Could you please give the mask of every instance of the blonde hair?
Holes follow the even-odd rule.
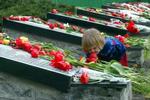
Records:
[[[93,48],[96,47],[100,47],[98,48],[102,49],[105,43],[105,39],[104,35],[103,35],[96,29],[93,28],[86,30],[83,35],[82,42],[82,46],[83,50],[88,51],[89,51]]]

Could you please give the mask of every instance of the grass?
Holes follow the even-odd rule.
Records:
[[[74,8],[70,6],[58,5],[52,4],[50,0],[0,0],[0,18],[3,19],[1,18],[3,17],[13,15],[26,15],[37,16],[41,18],[46,19],[46,16],[47,12],[51,11],[54,7],[55,8],[61,11],[69,10],[73,10]],[[0,19],[0,23],[2,23],[2,20],[1,20]]]

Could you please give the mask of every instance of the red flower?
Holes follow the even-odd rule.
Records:
[[[80,29],[76,26],[72,26],[72,28],[74,31],[78,31]]]
[[[79,18],[83,18],[83,16],[82,15],[78,15]]]
[[[67,11],[65,12],[63,13],[69,16],[73,15],[73,13],[69,11]]]
[[[69,71],[71,68],[72,70],[72,68],[71,64],[66,61],[65,61],[61,60],[63,61],[53,62],[50,64],[56,68],[60,69],[64,71]]]
[[[50,51],[49,54],[50,56],[54,56],[56,53],[56,51],[54,50]]]
[[[23,47],[23,43],[22,39],[18,38],[14,41],[16,42],[16,46],[19,48],[22,48]]]
[[[97,20],[95,18],[89,17],[89,21],[95,22]]]
[[[132,46],[128,44],[125,44],[125,48],[126,47],[128,48]]]
[[[54,29],[55,25],[54,27],[54,24],[51,23],[49,24],[48,25],[50,29]]]
[[[98,58],[96,53],[94,52],[93,52],[88,56],[90,57],[86,58],[86,61],[87,63],[92,62],[97,62],[97,60]]]
[[[52,9],[51,13],[56,14],[58,13],[58,10],[56,9]]]
[[[53,61],[52,59],[50,65],[54,66],[56,68],[60,69],[64,71],[68,71],[68,70],[72,69],[72,68],[71,64],[66,61],[64,61],[64,54],[60,51],[56,51],[52,50],[49,54],[50,56],[54,56],[54,57]]]
[[[43,49],[42,51],[39,51],[39,55],[44,55],[42,56],[46,55],[46,53]]]
[[[82,28],[80,28],[79,32],[84,33],[84,29]]]
[[[54,56],[54,59],[50,61],[55,62],[62,61],[64,57],[64,54],[60,51],[56,51],[52,50],[49,54],[51,55],[49,56]]]
[[[120,17],[124,19],[125,19],[126,15],[127,14],[122,14],[124,13],[120,14]]]
[[[19,19],[21,20],[19,21],[29,21],[29,17],[23,17]]]
[[[24,47],[24,43],[28,42],[28,38],[23,36],[21,37],[20,37],[15,40],[16,46],[18,48],[23,48]]]
[[[132,21],[130,21],[126,27],[127,30],[132,33],[139,33],[139,31],[137,27],[136,29],[134,22]]]
[[[65,27],[61,22],[59,25],[60,30],[61,29],[65,29]]]
[[[125,40],[125,37],[120,35],[118,35],[114,37],[116,38],[121,42],[124,44]]]
[[[11,16],[10,15],[9,20],[19,20],[19,17],[17,16]]]
[[[113,13],[110,14],[113,16],[117,16],[117,14],[113,12]]]
[[[34,44],[32,47],[32,49],[37,49],[39,52],[42,48],[43,47],[39,44]]]
[[[36,49],[32,49],[31,52],[31,56],[34,58],[38,58],[39,54],[39,51]]]
[[[23,45],[23,49],[28,52],[30,52],[32,47],[33,46],[29,43],[31,42],[25,42]]]
[[[120,25],[122,23],[118,21],[115,21],[114,24],[116,24]]]
[[[58,23],[54,23],[54,25],[53,23],[54,27],[58,27]]]
[[[0,40],[0,44],[3,44],[3,40]]]
[[[125,34],[124,37],[127,38],[129,37],[129,34]]]
[[[80,78],[80,82],[83,84],[88,84],[89,80],[89,76],[87,72],[83,72]]]

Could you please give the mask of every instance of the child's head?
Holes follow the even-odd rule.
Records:
[[[87,30],[84,32],[84,34],[82,40],[82,46],[84,51],[91,52],[91,50],[96,50],[94,51],[99,52],[99,49],[100,51],[103,47],[105,43],[105,39],[104,35],[103,35],[96,29],[92,28]]]

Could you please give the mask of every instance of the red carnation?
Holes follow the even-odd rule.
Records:
[[[88,56],[90,57],[86,58],[86,61],[87,63],[92,62],[97,62],[97,60],[98,58],[96,53],[94,52],[93,52]]]
[[[36,49],[32,49],[31,52],[31,56],[34,58],[38,58],[39,54],[39,51]]]
[[[54,27],[54,24],[51,23],[49,24],[48,25],[50,29],[54,29],[55,25]]]
[[[83,16],[82,15],[78,15],[79,18],[83,18]]]
[[[78,31],[80,29],[76,26],[72,26],[72,28],[74,31]]]
[[[73,13],[69,11],[67,11],[65,12],[63,13],[69,16],[73,15]]]
[[[134,33],[139,33],[139,31],[137,27],[135,27],[135,25],[133,21],[130,21],[126,27],[129,32]]]
[[[120,35],[118,35],[114,37],[116,38],[121,42],[124,44],[125,40],[125,37]]]
[[[80,78],[80,82],[83,84],[88,84],[89,80],[89,76],[87,72],[83,72]]]
[[[53,23],[54,27],[58,27],[58,23],[54,23],[54,25]]]
[[[53,61],[52,59],[50,65],[54,66],[56,68],[60,69],[64,71],[68,71],[68,70],[72,69],[72,68],[71,64],[66,61],[64,61],[64,54],[60,51],[56,51],[52,50],[49,54],[50,56],[54,56],[54,57]]]
[[[79,32],[82,33],[84,33],[84,29],[82,28],[80,28]]]
[[[59,25],[60,30],[61,29],[65,29],[65,27],[61,22]]]
[[[39,51],[39,55],[43,55],[42,56],[46,55],[46,53],[43,49],[42,51]]]
[[[14,41],[16,42],[16,46],[19,48],[22,48],[23,46],[23,41],[19,38],[18,38]]]
[[[127,38],[129,37],[129,34],[125,34],[124,37]]]
[[[43,47],[39,44],[34,44],[32,47],[32,49],[37,49],[39,52],[42,48]]]
[[[19,19],[21,20],[19,21],[29,21],[29,17],[23,17]]]
[[[72,70],[72,68],[71,64],[66,61],[60,61],[56,62],[53,62],[50,64],[56,68],[60,69],[64,71],[69,71],[71,68]]]
[[[50,56],[54,56],[56,53],[56,51],[54,50],[50,51],[49,54]]]
[[[23,49],[28,52],[30,52],[32,47],[32,46],[29,42],[25,42],[23,45]]]

